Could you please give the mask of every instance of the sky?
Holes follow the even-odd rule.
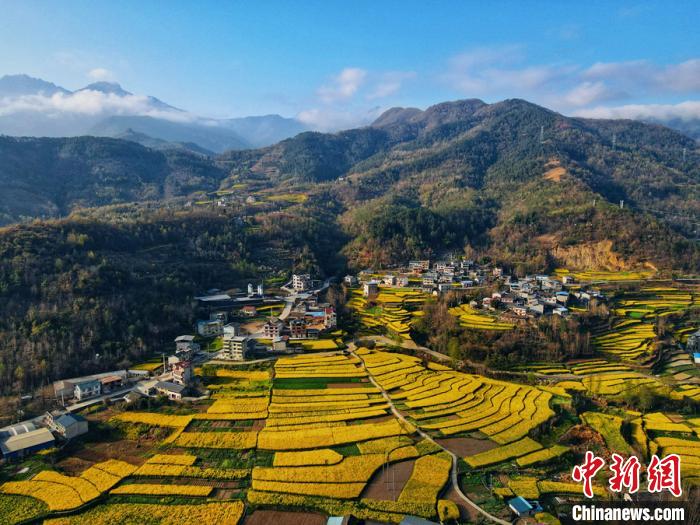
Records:
[[[366,122],[388,107],[401,106],[425,107],[442,101],[473,97],[492,102],[508,98],[524,98],[567,114],[597,117],[633,117],[641,115],[700,119],[700,2],[694,1],[605,2],[601,1],[361,1],[172,1],[168,2],[0,0],[0,75],[23,73],[75,90],[97,80],[115,81],[134,94],[153,96],[195,115],[216,118],[276,113],[299,118],[317,129],[340,129]],[[104,101],[92,98],[92,111]],[[82,99],[69,106],[80,110]]]

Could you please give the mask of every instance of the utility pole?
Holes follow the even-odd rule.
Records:
[[[683,163],[687,162],[686,161],[686,155],[687,149],[685,146],[683,149],[682,155]]]
[[[616,148],[616,133],[613,133],[612,144],[612,149],[615,150]]]
[[[624,209],[624,200],[620,200],[620,209]]]

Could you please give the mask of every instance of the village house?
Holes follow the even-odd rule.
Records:
[[[183,335],[176,337],[175,341],[176,347],[176,352],[181,353],[189,353],[194,354],[200,350],[200,345],[197,343],[195,343],[195,336],[191,335]]]
[[[334,329],[337,325],[337,315],[333,307],[325,307],[324,310],[324,329]]]
[[[527,307],[515,305],[511,308],[514,314],[520,317],[526,317],[527,315]]]
[[[156,383],[155,388],[158,394],[166,396],[169,400],[176,401],[182,401],[183,393],[186,388],[185,386],[165,381],[160,381]]]
[[[265,338],[271,339],[278,336],[282,335],[284,324],[278,319],[269,319],[263,326],[263,333]]]
[[[446,293],[453,290],[455,288],[454,287],[453,283],[439,283],[438,286],[438,291],[441,293]]]
[[[378,283],[375,281],[371,281],[366,283],[363,285],[363,294],[365,297],[369,297],[374,296],[378,293],[378,288],[379,290]]]
[[[357,286],[358,282],[358,278],[352,275],[345,275],[344,280],[345,284],[351,287]]]
[[[215,337],[219,336],[223,334],[223,328],[224,324],[223,320],[216,319],[214,320],[199,320],[196,326],[197,332],[200,336],[209,338],[210,337]]]
[[[187,386],[190,382],[192,378],[192,367],[190,361],[180,361],[173,364],[172,368],[172,372],[173,382],[177,384]]]
[[[257,316],[257,310],[255,306],[251,305],[245,305],[247,306],[243,306],[240,310],[240,314],[245,317],[253,317]]]
[[[98,380],[101,384],[101,393],[109,393],[123,387],[124,381],[124,377],[117,375],[111,375],[104,377],[102,377]]]
[[[695,332],[689,335],[687,339],[686,345],[686,349],[688,353],[692,354],[696,353],[700,353],[700,329]]]
[[[210,320],[219,320],[221,321],[225,324],[228,320],[228,312],[222,311],[218,311],[214,312],[210,312]]]
[[[419,273],[423,271],[426,271],[430,269],[430,260],[415,260],[409,262],[409,270],[415,273]]]
[[[288,342],[289,336],[282,336],[273,339],[271,345],[271,350],[274,352],[285,352],[289,351]]]
[[[290,335],[292,339],[304,339],[307,337],[306,326],[306,322],[302,319],[291,319],[289,322],[289,327]]]
[[[238,323],[227,323],[223,328],[223,335],[228,335],[232,336],[241,335],[241,325]]]
[[[57,434],[66,440],[75,438],[88,432],[88,423],[86,419],[79,415],[65,412],[55,411],[46,413],[44,417],[44,424],[53,432]]]
[[[384,285],[392,287],[396,285],[396,276],[390,274],[386,274],[382,279],[382,282]]]
[[[396,279],[396,283],[395,283],[397,287],[408,287],[409,285],[409,278],[406,276],[398,276]]]
[[[155,396],[157,393],[155,388],[159,381],[155,379],[151,379],[153,380],[148,380],[139,382],[136,386],[134,391],[138,392],[146,396]]]
[[[101,392],[102,383],[98,380],[90,380],[75,384],[74,394],[74,398],[80,401],[94,397],[99,396]]]
[[[513,498],[508,501],[508,506],[515,515],[520,518],[530,517],[543,510],[538,501],[527,500],[520,496]]]
[[[244,361],[251,346],[251,340],[248,336],[224,336],[223,345],[223,349],[221,355],[221,359],[224,359],[238,361]]]
[[[294,274],[292,277],[292,287],[295,291],[300,292],[306,291],[311,285],[311,278],[310,274]]]

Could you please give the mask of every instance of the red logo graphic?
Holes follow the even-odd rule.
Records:
[[[656,455],[652,456],[651,461],[647,469],[648,479],[648,491],[653,493],[662,491],[666,489],[675,497],[679,497],[682,493],[680,478],[680,457],[676,454],[671,454],[661,459]]]
[[[612,492],[622,492],[623,487],[627,488],[629,493],[634,494],[639,490],[639,476],[641,464],[638,458],[634,456],[630,457],[625,461],[623,457],[613,452],[612,457],[613,460],[609,468],[613,473],[609,480],[609,487]]]
[[[586,497],[593,498],[592,479],[596,474],[605,464],[605,460],[594,455],[592,451],[587,451],[583,465],[578,465],[574,467],[572,474],[572,479],[577,482],[583,481],[583,492]]]

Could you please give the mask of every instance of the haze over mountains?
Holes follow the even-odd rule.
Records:
[[[69,137],[86,135],[127,138],[152,146],[154,141],[161,141],[161,149],[171,143],[175,149],[185,148],[200,153],[220,153],[229,149],[256,148],[272,144],[306,130],[306,126],[298,120],[274,115],[226,119],[201,118],[151,96],[136,95],[111,82],[96,82],[73,92],[49,82],[24,75],[8,75],[0,78],[0,134],[15,136],[54,137]]]

